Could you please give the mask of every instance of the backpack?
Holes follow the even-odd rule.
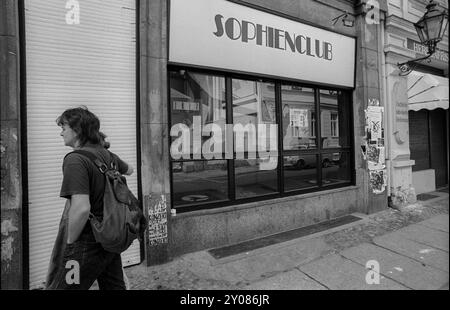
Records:
[[[103,201],[103,218],[97,218],[94,214],[90,213],[89,218],[93,233],[96,241],[100,243],[105,250],[111,252],[120,254],[127,249],[137,237],[141,242],[147,225],[146,219],[142,211],[139,207],[139,201],[128,188],[125,177],[118,172],[112,153],[109,152],[111,159],[110,165],[106,164],[91,152],[84,150],[76,150],[70,153],[75,153],[83,155],[89,158],[105,177],[105,185]]]

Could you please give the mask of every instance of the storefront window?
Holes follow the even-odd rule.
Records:
[[[290,191],[315,187],[318,185],[317,174],[317,155],[295,155],[293,156],[284,156],[284,189],[286,192]]]
[[[172,205],[181,212],[203,208],[211,208],[240,202],[274,198],[286,195],[348,185],[352,183],[351,114],[351,105],[349,91],[329,90],[302,86],[298,84],[237,78],[230,74],[217,75],[197,72],[185,69],[172,69],[170,73],[170,144],[172,192]]]
[[[219,201],[228,199],[228,188],[227,165],[227,161],[223,160],[206,161],[203,160],[199,161],[172,162],[173,195],[174,205],[177,206],[187,205],[195,203],[203,203]]]
[[[289,85],[282,85],[281,89],[282,95],[282,102],[283,106],[282,110],[283,126],[283,150],[315,149],[317,145],[316,143],[315,128],[315,109],[314,90],[310,88],[305,88]]]
[[[225,150],[222,137],[218,135],[223,133],[226,121],[225,98],[225,79],[222,77],[186,72],[184,69],[170,73],[170,95],[172,132],[178,132],[178,136],[172,136],[172,146],[178,146],[178,149],[171,150],[175,160],[182,156],[183,159],[211,159],[212,156],[219,159],[223,159]],[[185,132],[189,132],[189,136],[183,139],[179,138]],[[211,148],[207,147],[211,144]]]
[[[271,83],[266,83],[246,80],[232,79],[232,85],[233,125],[235,137],[235,151],[236,155],[235,166],[235,176],[236,198],[245,198],[277,192],[277,169],[278,163],[277,157],[270,158],[266,155],[271,146],[275,151],[277,148],[277,142],[278,138],[275,131],[270,132],[270,125],[276,125],[275,98],[275,85]]]
[[[324,186],[335,185],[337,184],[350,182],[351,178],[350,171],[350,157],[348,152],[336,152],[332,153],[326,153],[322,154],[322,182]]]
[[[225,149],[222,135],[226,121],[225,98],[225,81],[224,77],[187,72],[183,70],[170,72],[171,134],[171,147],[173,196],[173,206],[179,206],[196,203],[205,203],[228,199],[228,178],[227,168],[228,164],[224,156]]]
[[[319,91],[320,95],[320,100],[321,138],[322,148],[335,148],[348,147],[350,142],[349,137],[349,120],[350,116],[348,103],[346,97],[342,91],[330,90],[324,90],[322,89]]]

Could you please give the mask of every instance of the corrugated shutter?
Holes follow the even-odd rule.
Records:
[[[40,287],[45,280],[50,256],[64,205],[64,199],[58,198],[62,179],[62,162],[64,155],[71,150],[64,145],[55,120],[66,108],[85,105],[100,118],[102,131],[107,135],[111,145],[111,150],[136,168],[136,71],[135,31],[136,13],[135,0],[78,0],[80,24],[66,24],[66,15],[75,1],[61,0],[25,0],[27,83],[27,129],[28,151],[30,288]],[[137,241],[122,257],[125,265],[140,263],[140,253],[139,244]],[[127,178],[133,192],[137,194],[137,174]]]

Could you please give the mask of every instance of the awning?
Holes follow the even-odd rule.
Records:
[[[448,78],[446,78],[430,74],[411,72],[408,76],[407,85],[408,89],[407,93],[408,97],[408,109],[411,110],[418,111],[421,109],[433,110],[437,108],[449,109],[449,87]]]

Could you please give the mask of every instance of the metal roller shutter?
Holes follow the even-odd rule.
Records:
[[[102,131],[107,135],[111,145],[111,150],[136,168],[136,68],[135,31],[136,13],[135,0],[79,0],[79,24],[66,24],[66,15],[75,1],[63,0],[25,0],[26,54],[28,168],[30,289],[40,287],[44,282],[53,245],[64,205],[64,199],[58,197],[62,179],[62,162],[64,155],[71,150],[64,145],[55,120],[66,108],[85,105],[100,118]],[[139,243],[135,242],[129,250],[121,255],[125,265],[140,263],[140,252]],[[131,190],[137,195],[137,173],[127,179]]]

